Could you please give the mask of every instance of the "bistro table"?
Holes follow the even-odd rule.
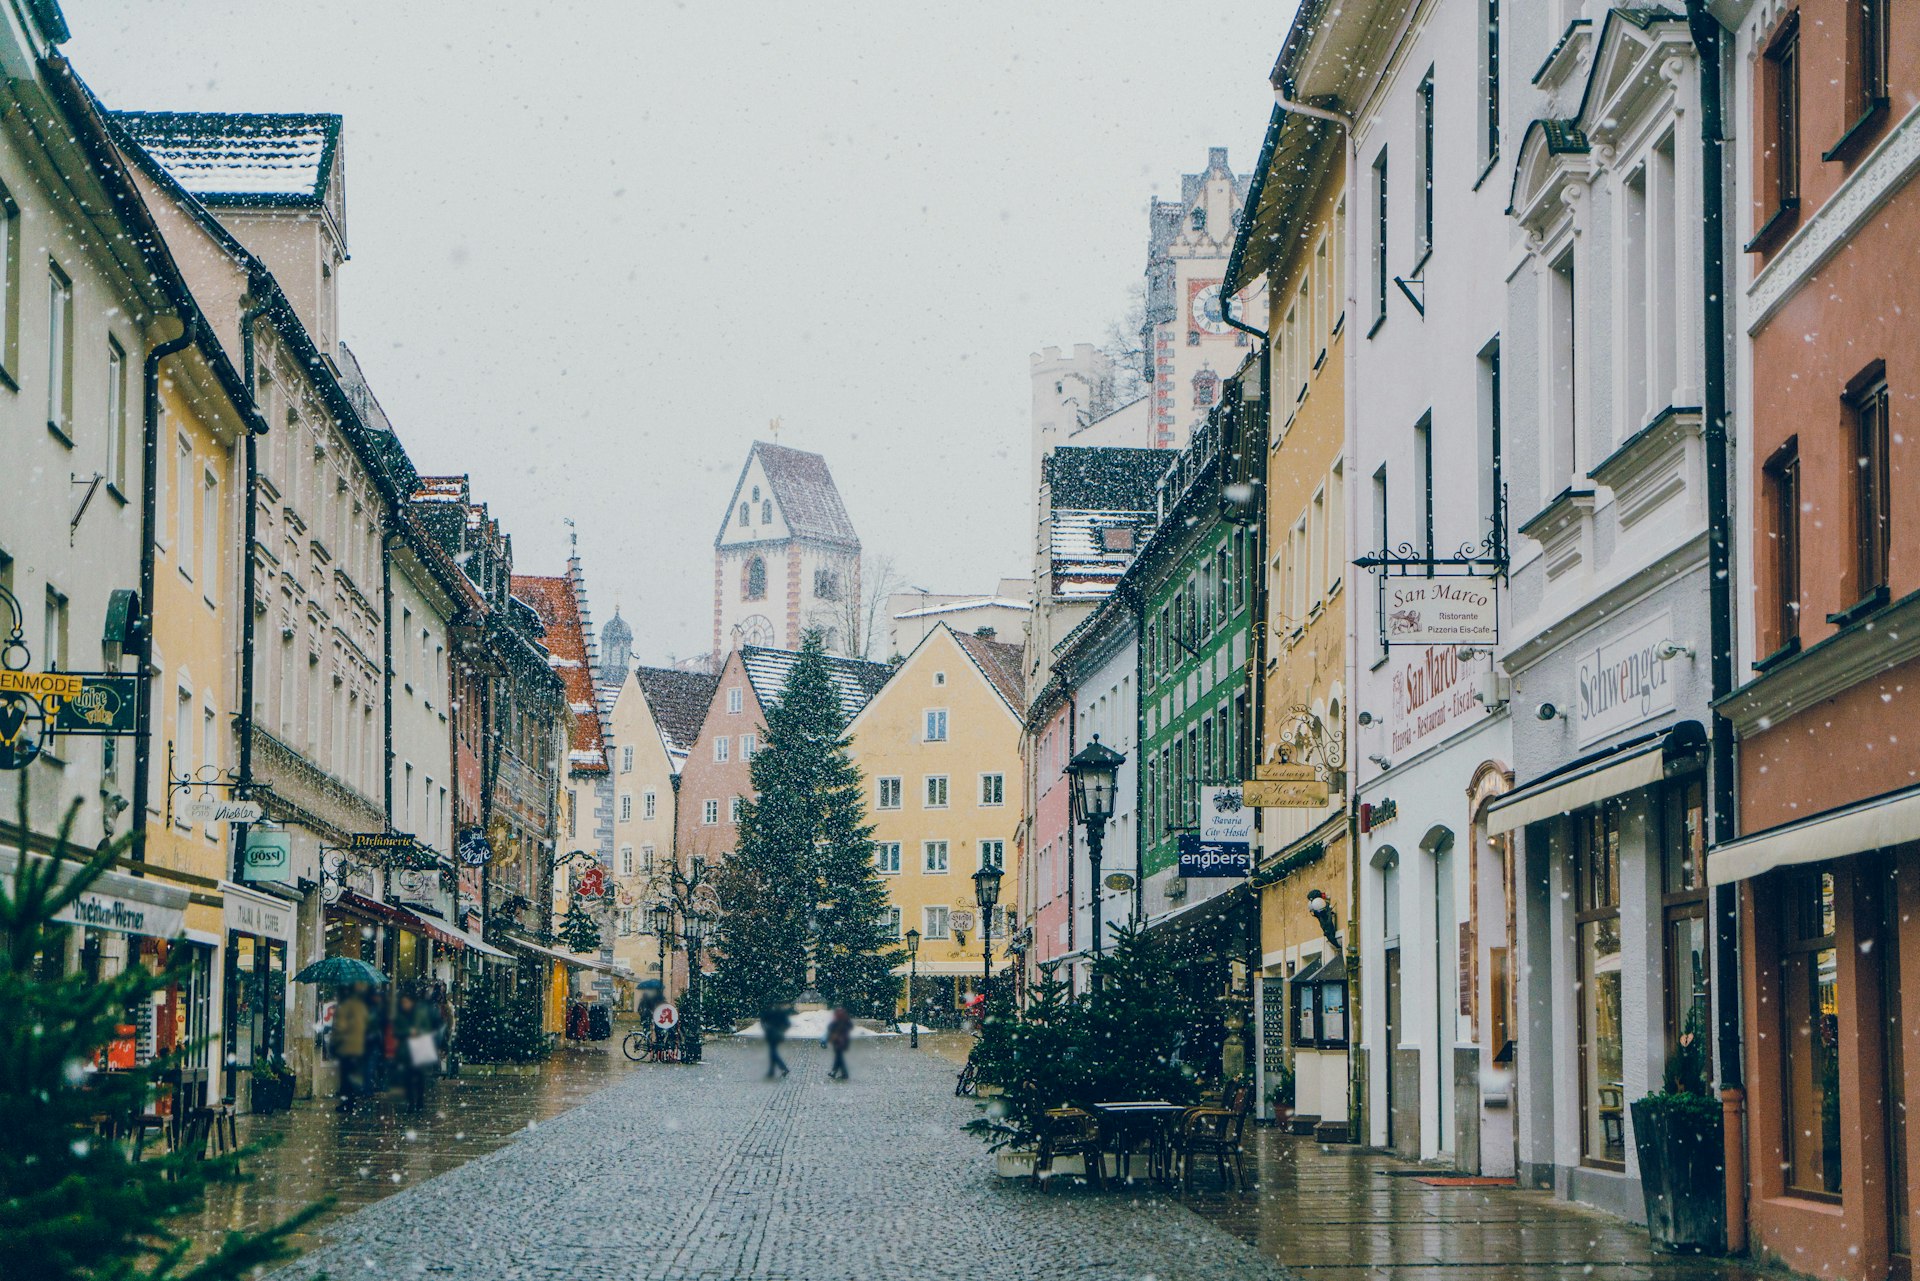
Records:
[[[1170,1126],[1187,1110],[1187,1106],[1163,1100],[1139,1100],[1095,1104],[1094,1108],[1101,1118],[1103,1135],[1102,1148],[1113,1153],[1121,1163],[1122,1178],[1131,1183],[1131,1161],[1135,1152],[1144,1148],[1149,1161],[1149,1178],[1165,1178],[1169,1176]]]

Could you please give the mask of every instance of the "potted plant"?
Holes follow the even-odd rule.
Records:
[[[1633,1102],[1630,1108],[1648,1228],[1654,1244],[1678,1252],[1721,1253],[1725,1247],[1725,1188],[1722,1108],[1709,1091],[1705,1053],[1704,1008],[1698,1005],[1689,1013],[1686,1030],[1668,1064],[1663,1089]]]
[[[1283,1128],[1291,1121],[1295,1108],[1297,1076],[1293,1062],[1284,1062],[1280,1068],[1271,1093],[1272,1120],[1275,1126]]]
[[[251,1108],[257,1115],[290,1110],[296,1086],[296,1075],[280,1057],[256,1060],[251,1069]]]

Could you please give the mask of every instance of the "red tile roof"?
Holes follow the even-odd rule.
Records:
[[[573,584],[568,578],[515,575],[511,579],[512,594],[535,610],[545,629],[543,642],[549,653],[549,662],[563,683],[574,724],[569,740],[568,767],[573,774],[603,774],[608,772],[604,733],[595,696],[593,673],[587,641]]]
[[[1021,715],[1024,711],[1023,647],[949,629],[957,642],[975,663],[1016,714]]]

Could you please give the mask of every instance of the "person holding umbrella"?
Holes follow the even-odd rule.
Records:
[[[294,982],[331,985],[346,988],[345,993],[337,1002],[331,1029],[331,1050],[340,1067],[338,1111],[350,1111],[356,1096],[364,1091],[368,1033],[371,1019],[370,992],[373,985],[386,983],[385,975],[374,967],[355,958],[335,956],[324,958],[305,967],[294,976]]]

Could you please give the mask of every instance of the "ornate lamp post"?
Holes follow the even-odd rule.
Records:
[[[992,917],[999,898],[1002,874],[999,868],[992,864],[984,864],[973,876],[976,893],[976,901],[981,913],[981,931],[983,954],[983,977],[982,996],[986,995],[991,982],[991,957]]]
[[[687,1027],[683,1040],[686,1061],[696,1063],[701,1060],[701,1030],[702,1016],[698,1006],[698,986],[700,974],[700,950],[710,919],[707,913],[693,910],[686,915],[685,928],[689,957],[688,995],[691,999],[686,1003],[693,1008],[684,1015]]]
[[[1089,854],[1092,891],[1092,936],[1096,961],[1103,951],[1101,860],[1105,824],[1114,811],[1117,771],[1127,758],[1102,744],[1095,734],[1089,743],[1071,758],[1063,770],[1071,780],[1070,803],[1075,817],[1085,828]]]
[[[658,963],[662,997],[666,997],[668,976],[665,965],[668,937],[672,929],[673,917],[673,910],[670,904],[663,901],[654,904],[650,910],[651,925],[657,941]]]
[[[917,976],[917,955],[922,935],[917,929],[910,929],[906,932],[905,939],[910,961],[909,981],[907,991],[907,1011],[910,1028],[910,1048],[918,1048],[918,1024],[914,1001],[915,983]]]
[[[1323,891],[1316,889],[1310,889],[1307,898],[1307,907],[1314,916],[1324,936],[1337,953],[1342,950],[1337,934],[1338,930],[1338,919],[1329,900]]]

